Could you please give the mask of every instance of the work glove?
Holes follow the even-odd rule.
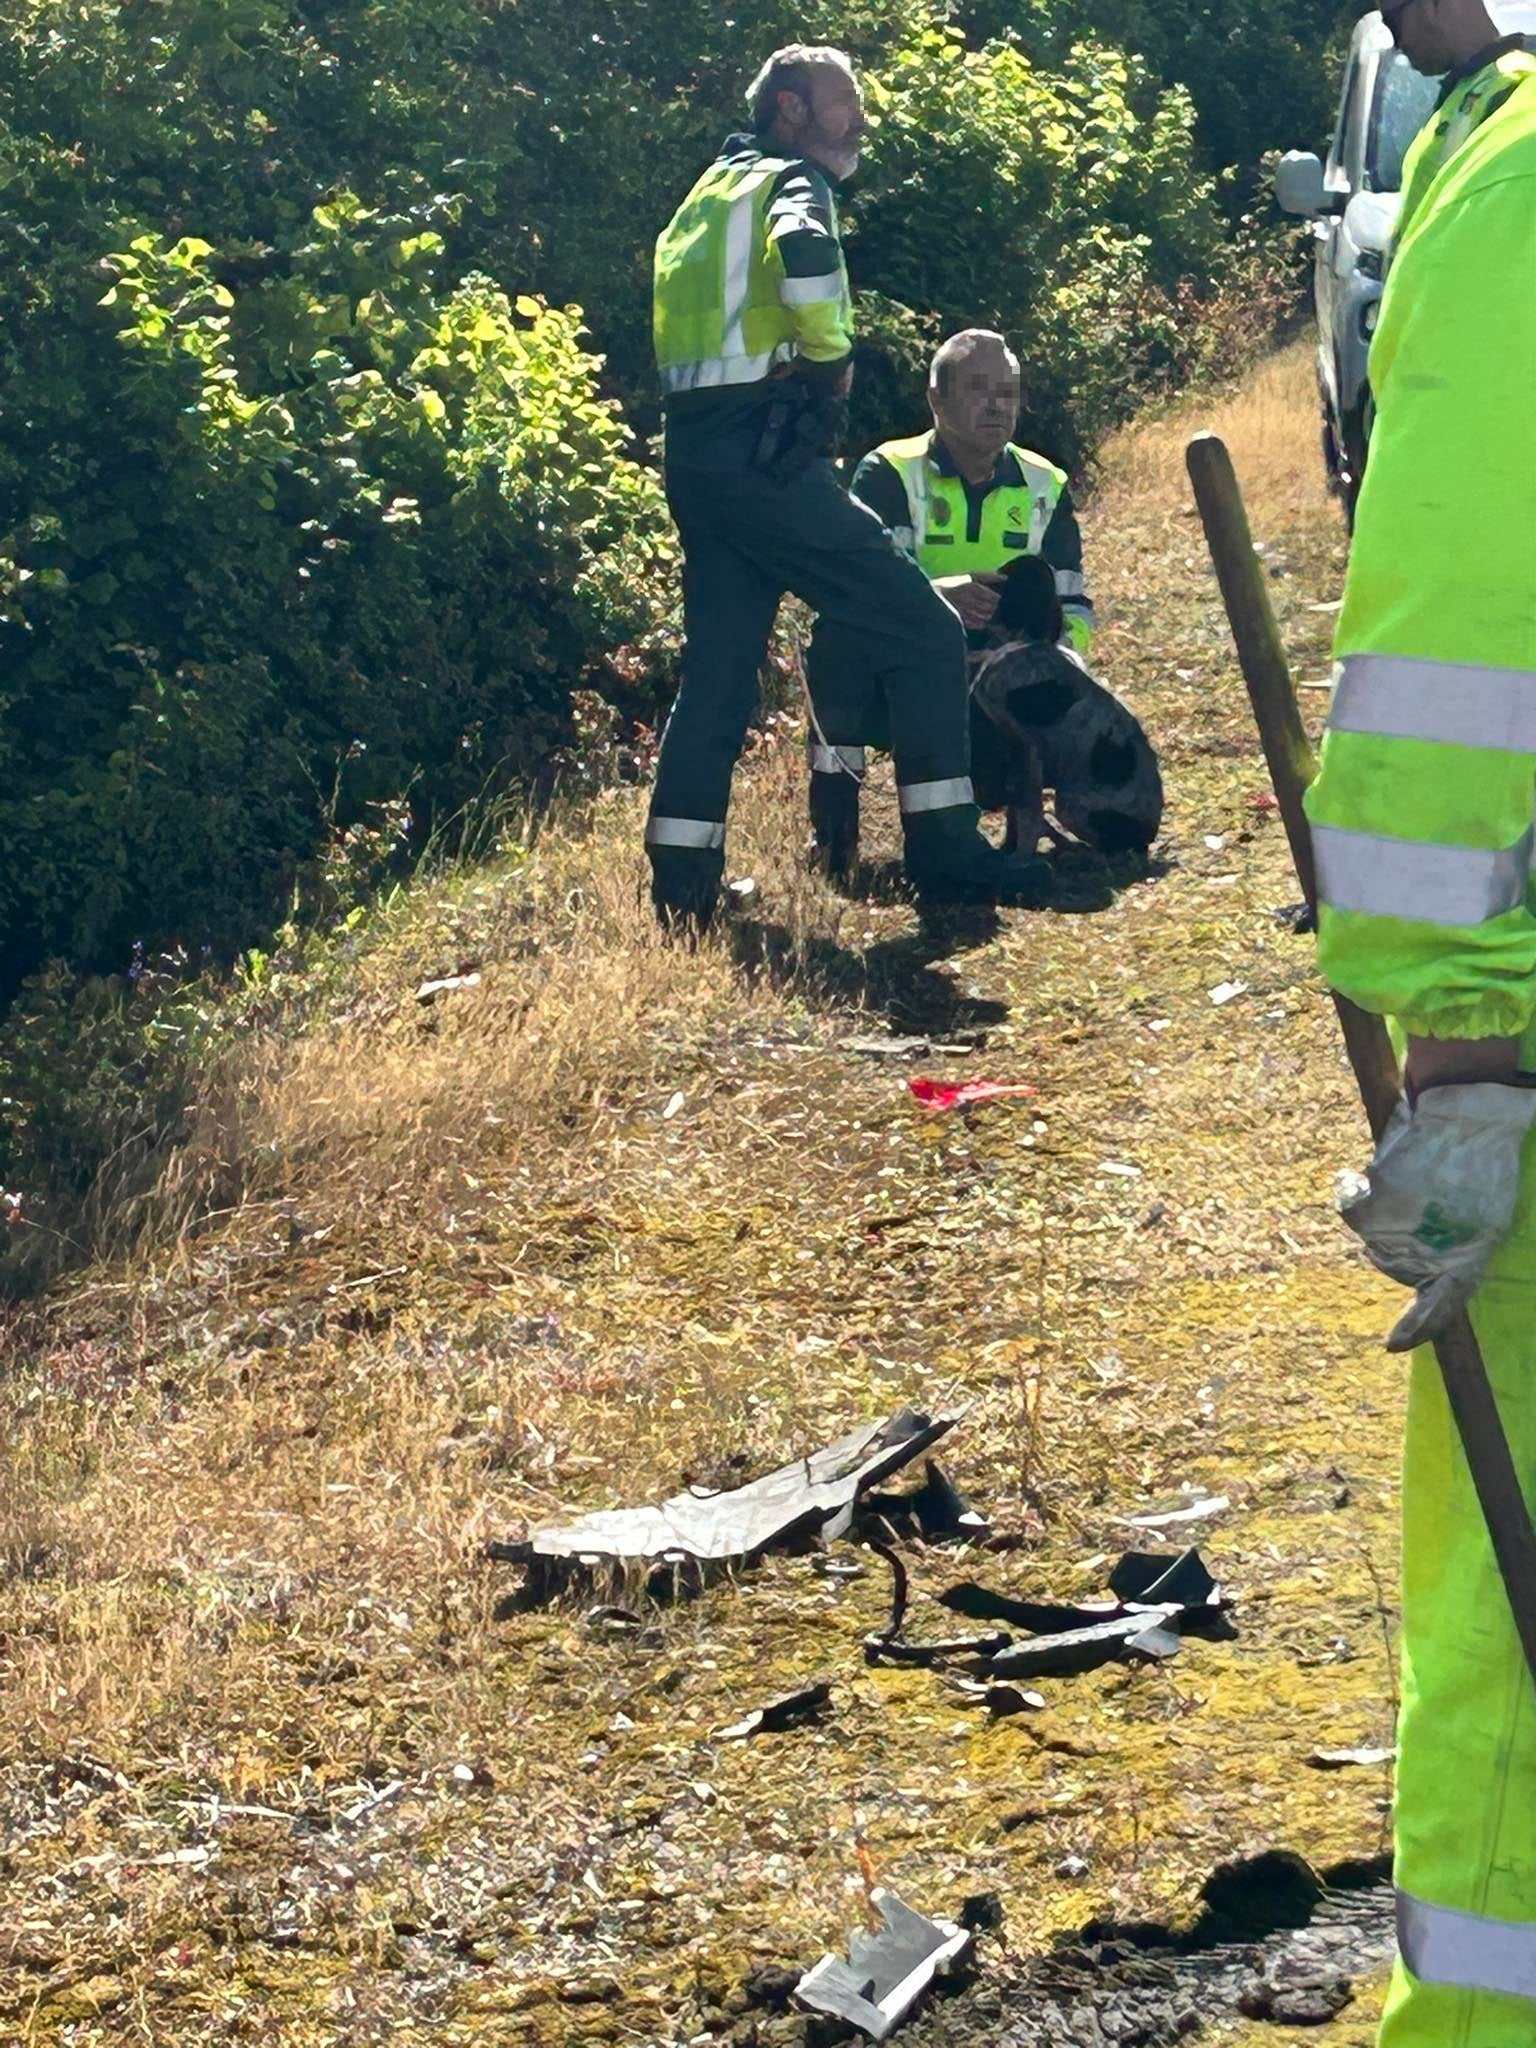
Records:
[[[1387,1349],[1400,1352],[1438,1337],[1471,1299],[1493,1254],[1511,1226],[1519,1190],[1523,1142],[1536,1116],[1536,1086],[1496,1083],[1441,1085],[1399,1102],[1365,1175],[1346,1173],[1339,1178],[1339,1208],[1345,1222],[1360,1236],[1370,1259],[1385,1274],[1416,1290],[1417,1299],[1388,1337]]]

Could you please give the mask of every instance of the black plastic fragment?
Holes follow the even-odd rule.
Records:
[[[1217,1583],[1195,1548],[1190,1548],[1175,1557],[1164,1553],[1127,1552],[1109,1577],[1109,1588],[1124,1602],[1146,1605],[1173,1604],[1192,1606],[1212,1600],[1218,1593]]]
[[[799,1726],[817,1723],[824,1718],[831,1705],[832,1691],[831,1681],[821,1681],[756,1709],[738,1723],[716,1732],[715,1740],[744,1740],[760,1734],[779,1733]]]
[[[996,1593],[971,1580],[955,1586],[937,1596],[939,1604],[972,1620],[1003,1622],[1039,1634],[1052,1634],[1095,1626],[1118,1617],[1121,1610],[1116,1602],[1094,1607],[1023,1600]]]

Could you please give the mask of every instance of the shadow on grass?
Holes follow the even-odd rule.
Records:
[[[915,897],[898,861],[862,864],[846,887],[849,897],[873,903],[913,902],[919,918],[915,929],[865,948],[851,948],[825,936],[797,937],[784,924],[744,917],[732,927],[732,955],[749,982],[779,987],[796,980],[811,999],[839,1009],[856,1004],[883,1018],[893,1031],[940,1037],[978,1031],[1004,1022],[1010,1013],[1005,1003],[968,994],[953,972],[939,966],[957,952],[983,947],[1002,931],[1001,914],[991,905],[946,904]],[[1162,863],[1131,854],[1109,858],[1074,847],[1047,862],[1038,902],[1027,907],[1035,914],[1083,915],[1108,909],[1118,890],[1166,871]]]

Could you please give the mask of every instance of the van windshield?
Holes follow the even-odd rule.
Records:
[[[1403,55],[1395,54],[1381,64],[1378,77],[1374,117],[1371,123],[1366,172],[1367,189],[1394,192],[1401,188],[1403,159],[1411,142],[1434,110],[1441,82],[1416,72]]]

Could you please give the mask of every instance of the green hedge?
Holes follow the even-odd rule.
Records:
[[[982,22],[925,0],[746,0],[727,15],[708,0],[109,0],[0,0],[0,840],[1,996],[47,959],[94,971],[122,967],[135,941],[233,956],[281,916],[326,836],[384,805],[405,806],[417,840],[489,782],[532,779],[571,736],[570,691],[588,684],[654,708],[670,678],[671,537],[645,443],[657,423],[649,360],[649,251],[654,234],[740,111],[741,83],[765,52],[796,33],[846,44],[866,67],[880,124],[848,210],[850,257],[865,323],[856,427],[862,441],[913,423],[926,350],[947,326],[980,319],[1003,326],[1025,350],[1032,434],[1075,459],[1142,385],[1176,378],[1191,357],[1189,303],[1220,280],[1221,228],[1188,94],[1101,40],[1110,9],[1036,0]]]

